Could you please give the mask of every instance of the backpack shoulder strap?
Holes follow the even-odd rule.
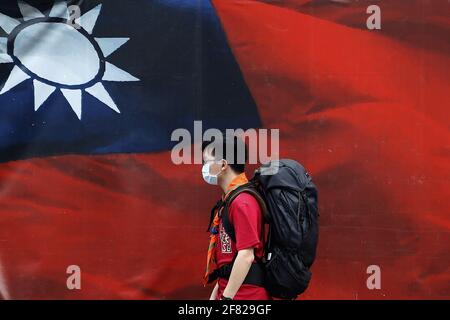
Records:
[[[267,207],[264,200],[261,195],[256,189],[251,182],[239,187],[232,191],[230,195],[226,198],[223,209],[222,214],[222,224],[226,232],[231,239],[236,243],[236,237],[234,227],[231,223],[229,217],[229,209],[234,199],[240,194],[245,192],[251,194],[257,200],[263,215],[264,220],[262,224],[262,229],[264,232],[264,223],[268,218]]]

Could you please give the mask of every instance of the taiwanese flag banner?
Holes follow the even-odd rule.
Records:
[[[314,179],[319,192],[320,234],[310,287],[298,299],[450,299],[450,134],[449,130],[450,84],[450,3],[445,0],[352,1],[304,0],[29,0],[25,1],[1,0],[0,9],[0,299],[208,299],[213,287],[202,285],[209,235],[205,230],[211,209],[221,192],[203,182],[201,164],[175,164],[171,158],[174,129],[194,130],[194,121],[202,121],[203,129],[279,129],[279,155],[302,163]],[[379,10],[379,27],[369,28],[373,5]],[[81,274],[80,286],[72,289],[68,284],[72,273]],[[369,285],[375,273],[378,278],[376,287]]]

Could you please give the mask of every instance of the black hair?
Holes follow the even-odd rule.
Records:
[[[234,135],[230,136],[226,135],[222,133],[222,135],[218,137],[214,137],[211,141],[204,141],[202,144],[202,153],[209,145],[214,144],[215,147],[212,150],[212,156],[216,155],[216,147],[222,147],[222,152],[223,158],[221,158],[226,160],[233,171],[238,174],[245,172],[245,164],[248,159],[248,152],[247,147],[244,141],[240,138]],[[234,149],[233,155],[229,155],[227,150]],[[242,152],[245,154],[238,154]],[[216,139],[218,140],[216,143]]]

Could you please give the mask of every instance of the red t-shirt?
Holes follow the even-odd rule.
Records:
[[[250,248],[254,248],[255,257],[262,258],[264,254],[264,236],[261,230],[263,221],[262,213],[257,200],[251,195],[247,193],[241,193],[232,202],[229,209],[229,215],[230,221],[235,230],[236,242],[232,241],[223,227],[221,218],[219,224],[219,231],[216,237],[218,237],[215,249],[215,255],[218,268],[225,264],[231,263],[237,251]],[[266,300],[271,298],[265,288],[248,284],[242,284],[240,288],[234,297],[237,300]],[[217,296],[219,300],[229,280],[220,278],[218,281],[219,285]]]

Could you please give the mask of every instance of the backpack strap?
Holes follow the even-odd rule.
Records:
[[[224,208],[221,214],[222,224],[226,232],[231,239],[236,243],[236,238],[234,226],[231,224],[229,216],[229,209],[234,199],[240,194],[245,192],[251,194],[257,200],[262,212],[264,220],[262,224],[262,233],[264,236],[264,227],[265,221],[268,221],[268,212],[267,207],[264,200],[261,195],[257,190],[253,183],[254,182],[250,182],[240,186],[231,192],[231,193],[226,199],[224,203]]]
[[[243,282],[243,284],[249,284],[259,286],[264,286],[265,282],[265,271],[264,266],[260,263],[252,263],[252,264],[246,277]],[[220,278],[229,279],[232,269],[234,261],[233,259],[233,263],[226,264],[219,268],[215,270],[210,274],[208,280],[208,284]]]

